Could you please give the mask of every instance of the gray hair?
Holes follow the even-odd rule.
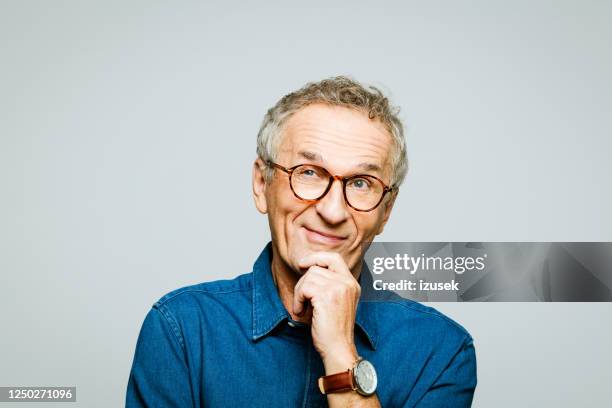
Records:
[[[398,187],[404,181],[408,168],[408,164],[403,126],[398,116],[399,108],[392,106],[386,96],[378,89],[372,86],[367,87],[345,76],[338,76],[319,81],[309,83],[300,89],[286,95],[267,111],[257,136],[257,154],[264,162],[275,161],[280,143],[283,126],[292,115],[299,110],[311,104],[320,103],[360,110],[367,114],[370,119],[377,120],[384,125],[392,137],[394,147],[391,154],[391,186]],[[273,169],[267,166],[264,174],[267,182],[272,179]]]

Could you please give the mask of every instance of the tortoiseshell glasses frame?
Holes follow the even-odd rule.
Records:
[[[323,167],[311,164],[301,164],[288,168],[268,160],[266,163],[270,167],[278,169],[288,174],[290,187],[295,197],[306,202],[316,202],[322,199],[329,191],[334,181],[338,180],[342,182],[344,199],[347,205],[354,210],[361,212],[368,212],[377,208],[383,200],[385,195],[396,189],[396,187],[386,185],[382,180],[375,176],[367,174],[357,174],[345,177],[338,175],[332,175],[328,170]],[[320,171],[328,177],[328,183],[326,188],[320,195],[315,198],[304,198],[299,195],[294,187],[293,176],[296,170],[302,167],[312,168]],[[374,204],[368,208],[359,208],[354,206],[349,200],[347,196],[347,185],[351,180],[366,179],[375,183],[379,183],[381,188],[380,193],[377,192],[380,196],[376,199]]]

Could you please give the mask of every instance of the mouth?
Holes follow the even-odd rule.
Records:
[[[306,237],[310,242],[314,243],[330,245],[337,245],[345,241],[347,237],[345,236],[341,236],[313,229],[303,226],[305,233]]]

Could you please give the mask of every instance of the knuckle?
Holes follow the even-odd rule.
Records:
[[[358,282],[354,279],[350,279],[350,280],[347,284],[350,292],[353,293],[360,294],[361,292],[361,288]]]
[[[339,284],[334,286],[334,293],[339,296],[345,296],[349,295],[353,292],[352,291],[350,286],[346,284]]]

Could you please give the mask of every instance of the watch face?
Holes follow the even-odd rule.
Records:
[[[376,389],[377,385],[377,375],[373,365],[369,361],[365,360],[361,360],[355,368],[354,371],[355,381],[359,392],[365,395],[370,395],[374,393]]]

